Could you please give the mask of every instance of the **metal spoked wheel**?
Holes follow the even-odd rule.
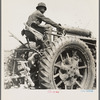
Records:
[[[74,49],[73,45],[71,48],[67,47],[62,53],[61,51],[57,58],[56,63],[54,65],[54,69],[53,80],[56,88],[61,89],[76,89],[85,88],[82,86],[84,86],[87,76],[88,71],[88,67],[87,62],[84,56],[78,49]]]
[[[39,79],[40,87],[43,89],[92,89],[94,81],[95,75],[95,70],[94,59],[90,50],[86,44],[82,41],[76,38],[72,38],[65,36],[67,37],[62,37],[57,40],[51,44],[51,48],[49,48],[44,52],[44,56],[41,58],[39,70]]]

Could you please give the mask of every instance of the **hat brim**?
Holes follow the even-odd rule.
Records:
[[[48,9],[44,6],[38,6],[36,7],[37,11],[40,7],[44,7],[46,11]]]

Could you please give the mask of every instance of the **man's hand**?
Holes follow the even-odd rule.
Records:
[[[63,28],[59,22],[57,29],[60,31],[64,30],[63,29]]]
[[[58,24],[57,30],[59,35],[61,35],[63,32],[63,26],[62,28],[61,24]]]

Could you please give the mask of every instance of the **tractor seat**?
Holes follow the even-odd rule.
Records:
[[[36,42],[36,40],[34,34],[33,35],[30,31],[26,30],[23,29],[21,33],[23,37],[24,34],[25,36],[26,34],[26,37],[30,40],[28,41],[32,41]]]

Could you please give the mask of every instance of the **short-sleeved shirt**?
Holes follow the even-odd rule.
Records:
[[[55,27],[59,27],[59,25],[54,22],[50,19],[46,17],[38,10],[37,10],[29,16],[27,23],[28,26],[31,26],[32,23],[34,23],[38,25],[40,25],[42,21],[46,22],[46,23],[51,25]]]

